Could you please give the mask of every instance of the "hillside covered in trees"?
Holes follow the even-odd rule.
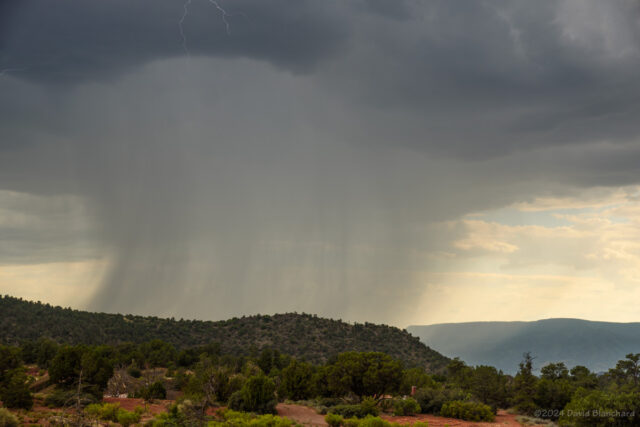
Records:
[[[332,356],[348,351],[378,351],[386,353],[410,366],[421,366],[433,371],[441,371],[450,360],[428,347],[405,331],[385,325],[366,324],[351,324],[337,320],[321,318],[314,315],[292,313],[269,316],[258,315],[219,321],[179,320],[118,314],[94,313],[58,307],[8,296],[0,297],[0,343],[14,344],[46,337],[62,343],[77,344],[114,344],[126,342],[140,342],[158,339],[170,343],[179,348],[218,343],[224,353],[236,355],[248,355],[269,348],[315,363],[325,362]]]

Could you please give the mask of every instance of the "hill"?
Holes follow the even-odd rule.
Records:
[[[481,322],[438,324],[426,326],[410,326],[406,330],[419,337],[426,344],[449,357],[459,357],[470,365],[491,365],[508,373],[515,373],[524,352],[530,351],[535,358],[535,368],[538,369],[547,363],[563,361],[568,366],[583,365],[596,372],[605,371],[612,367],[627,354],[640,352],[640,323],[616,323],[557,318],[528,322]]]
[[[220,344],[223,352],[236,355],[248,355],[263,348],[271,348],[314,363],[324,362],[334,355],[346,351],[382,351],[412,366],[416,365],[425,366],[434,371],[440,370],[448,363],[448,359],[425,345],[405,331],[385,325],[365,324],[352,324],[336,320],[321,318],[314,315],[294,313],[250,316],[222,321],[179,320],[118,314],[94,313],[53,306],[0,295],[0,343],[11,344],[47,337],[59,342],[78,344],[115,344],[123,342],[139,342],[160,339],[181,348],[216,342]]]

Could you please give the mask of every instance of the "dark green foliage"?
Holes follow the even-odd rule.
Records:
[[[421,412],[420,406],[415,399],[411,398],[404,399],[398,399],[394,400],[393,405],[393,414],[397,416],[404,416],[413,415]]]
[[[325,416],[325,420],[327,424],[331,427],[339,427],[342,425],[344,418],[338,414],[330,413]]]
[[[597,375],[589,371],[589,369],[583,366],[578,365],[574,367],[570,370],[570,379],[574,384],[576,388],[592,389],[598,387],[598,379]]]
[[[631,392],[621,393],[607,392],[599,390],[593,390],[589,391],[581,389],[574,396],[564,409],[563,414],[560,418],[561,425],[570,425],[580,427],[601,427],[616,426],[623,427],[640,425],[640,392]]]
[[[397,392],[402,380],[402,368],[399,362],[382,353],[362,353],[350,352],[340,354],[330,368],[328,372],[328,388],[335,395],[345,395],[352,393],[358,396],[371,396]]]
[[[263,375],[257,375],[249,378],[242,388],[242,389],[232,394],[229,400],[229,408],[233,410],[259,413],[264,414],[271,413],[275,413],[275,407],[277,403],[275,395],[275,384],[271,379]]]
[[[436,383],[430,375],[422,368],[417,367],[409,369],[403,371],[402,380],[399,391],[400,395],[410,395],[413,385],[414,386],[419,389],[422,388],[432,388],[436,386]]]
[[[575,390],[575,386],[568,378],[568,371],[566,375],[548,375],[539,380],[536,385],[536,391],[534,401],[538,408],[542,408],[545,410],[540,413],[542,418],[547,418],[556,419],[560,416],[560,412],[566,405],[570,401]]]
[[[214,322],[163,319],[152,317],[85,312],[25,301],[6,296],[0,298],[0,343],[15,344],[47,337],[62,343],[91,345],[149,341],[158,339],[179,349],[209,344],[213,342],[222,343],[213,352],[235,355],[249,355],[251,346],[257,344],[258,350],[269,348],[314,363],[325,363],[331,356],[347,351],[378,351],[386,353],[410,366],[423,366],[432,371],[442,370],[448,362],[447,358],[425,346],[415,337],[400,329],[384,325],[364,324],[352,324],[305,314],[283,314],[271,316],[258,315]],[[151,345],[145,352],[152,366],[161,366],[169,358],[175,360],[169,349],[160,349]],[[116,363],[131,364],[130,358]],[[43,354],[41,367],[48,358]],[[279,369],[288,365],[287,361]]]
[[[343,404],[334,406],[329,409],[329,413],[339,415],[345,418],[363,418],[370,415],[377,416],[380,411],[376,404],[375,400],[366,397],[360,404],[349,404],[351,405]]]
[[[161,381],[157,381],[138,390],[137,390],[134,397],[141,398],[145,400],[150,401],[156,399],[166,399],[166,389],[164,385]]]
[[[58,351],[52,361],[49,369],[49,373],[52,383],[64,386],[70,386],[77,383],[80,375],[82,356],[82,352],[79,347],[67,346],[62,346]]]
[[[495,417],[490,407],[484,404],[470,401],[452,401],[444,404],[441,409],[440,414],[441,416],[479,422],[480,421],[487,421],[491,422],[494,421]]]
[[[558,363],[550,363],[541,368],[541,378],[550,380],[567,379],[569,378],[569,372],[564,363],[560,362]]]
[[[640,384],[640,353],[636,354],[627,354],[625,359],[618,361],[617,366],[609,371],[610,375],[614,378],[620,386],[628,388],[637,388]]]
[[[16,347],[6,346],[0,345],[0,386],[10,377],[10,373],[21,366],[22,362],[20,355],[20,349]]]
[[[468,398],[468,394],[459,389],[455,388],[452,389],[442,388],[433,389],[427,388],[425,389],[419,389],[414,396],[420,407],[422,413],[439,414],[442,407],[446,402],[458,400],[465,400]]]
[[[313,366],[308,363],[292,359],[289,365],[280,372],[281,382],[279,393],[280,397],[285,397],[294,400],[303,400],[312,397],[313,389],[312,377],[314,373]]]
[[[476,366],[472,372],[471,388],[470,389],[475,399],[490,406],[494,410],[494,414],[499,407],[507,407],[509,403],[509,379],[501,372],[490,366]]]
[[[0,386],[0,400],[2,400],[3,405],[10,408],[30,409],[33,405],[33,399],[29,389],[28,380],[27,376],[22,368],[18,368],[8,372],[3,383]]]
[[[44,401],[45,406],[52,407],[66,407],[76,405],[78,401],[77,389],[56,388],[55,390],[47,395]],[[81,405],[84,406],[89,404],[98,402],[101,399],[93,394],[82,392],[79,398]]]
[[[533,359],[529,353],[525,353],[523,356],[523,361],[519,363],[520,368],[514,380],[514,393],[513,402],[515,407],[520,413],[529,415],[533,414],[536,409],[534,398],[536,391],[536,385],[537,379],[533,374]]]
[[[139,378],[142,376],[142,372],[141,371],[138,367],[134,366],[127,368],[127,372],[131,377],[135,378]]]

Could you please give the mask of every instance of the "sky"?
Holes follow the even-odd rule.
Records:
[[[558,317],[640,322],[640,78],[640,3],[636,0],[273,0],[0,0],[0,293],[79,309],[213,320],[258,313],[305,312],[352,321],[405,325],[486,320],[529,320]]]

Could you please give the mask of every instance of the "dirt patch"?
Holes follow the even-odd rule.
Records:
[[[328,426],[324,419],[323,415],[319,414],[312,408],[304,406],[289,404],[278,404],[276,408],[279,416],[286,417],[296,422],[306,426]]]

